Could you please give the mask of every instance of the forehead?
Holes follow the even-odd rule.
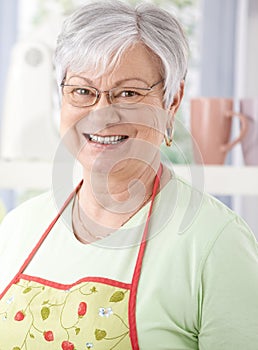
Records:
[[[67,80],[73,76],[79,76],[86,80],[90,83],[110,81],[116,84],[119,82],[129,82],[133,80],[133,82],[142,81],[148,85],[161,78],[161,65],[160,61],[157,56],[148,49],[145,45],[141,43],[137,43],[132,47],[126,49],[117,62],[113,66],[107,65],[103,73],[101,67],[92,69],[84,69],[79,72],[74,72],[68,69],[67,76]]]

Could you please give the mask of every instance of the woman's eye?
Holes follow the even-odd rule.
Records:
[[[91,95],[91,91],[89,89],[83,88],[78,88],[74,90],[74,94],[75,92],[76,94],[86,96]]]
[[[134,97],[139,95],[140,94],[135,91],[131,90],[125,90],[121,92],[120,95],[122,97],[126,97],[124,98],[129,97]]]

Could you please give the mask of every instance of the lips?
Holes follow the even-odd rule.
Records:
[[[83,134],[86,138],[88,141],[93,142],[97,144],[106,145],[115,145],[120,143],[128,139],[128,136],[126,135],[113,135],[103,136],[92,134]]]

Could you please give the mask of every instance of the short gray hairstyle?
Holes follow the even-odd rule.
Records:
[[[182,28],[180,24],[172,14],[150,3],[144,3],[138,4],[135,8],[130,5],[117,0],[102,1],[91,2],[79,8],[72,14],[65,19],[61,32],[58,37],[55,56],[55,64],[59,84],[63,80],[68,69],[78,73],[90,69],[94,69],[98,72],[98,76],[112,69],[118,62],[124,52],[135,44],[141,42],[157,56],[161,63],[161,73],[164,79],[164,103],[167,108],[172,104],[174,94],[179,90],[181,81],[185,79],[187,70],[188,50],[188,44]]]

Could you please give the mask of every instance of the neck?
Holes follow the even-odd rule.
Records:
[[[84,181],[80,193],[81,202],[80,203],[85,212],[94,217],[105,214],[109,217],[109,223],[113,216],[123,218],[131,216],[134,212],[138,210],[151,195],[156,172],[150,166],[145,166],[143,167],[134,167],[131,173],[120,172],[118,171],[110,174],[96,173],[91,173],[84,171]]]
[[[114,172],[108,176],[102,173],[91,173],[84,170],[83,177],[84,181],[79,193],[79,209],[81,213],[81,217],[85,229],[87,226],[88,233],[77,232],[78,239],[82,241],[93,241],[89,239],[89,233],[93,232],[97,239],[108,235],[120,227],[126,222],[151,199],[154,181],[160,164],[156,164],[156,166],[151,167],[149,166],[134,168],[135,170],[132,175],[123,176],[118,172]],[[161,180],[161,186],[168,182],[169,178],[167,169],[166,168]]]

